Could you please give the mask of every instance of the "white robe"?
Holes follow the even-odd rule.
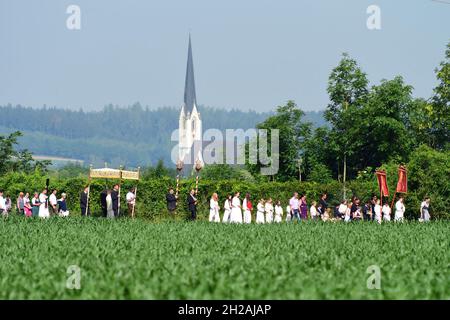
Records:
[[[258,224],[263,224],[265,223],[264,216],[264,211],[265,209],[263,204],[262,203],[258,203],[257,207],[256,222]]]
[[[378,204],[376,204],[374,208],[375,214],[375,220],[379,223],[381,223],[382,219],[382,209],[380,205]]]
[[[391,210],[388,204],[387,206],[383,206],[382,208],[383,218],[384,221],[389,221],[391,220],[390,213],[391,215]]]
[[[313,205],[311,205],[310,210],[311,219],[314,219],[320,215],[315,206]]]
[[[290,221],[292,217],[291,212],[291,208],[289,204],[286,208],[286,222],[289,222]]]
[[[229,200],[227,199],[224,204],[224,213],[222,222],[225,223],[226,223],[230,222],[230,217],[231,209]]]
[[[107,211],[107,218],[113,219],[115,218],[113,209],[112,204],[112,198],[110,194],[109,193],[106,197]]]
[[[220,222],[219,209],[219,207],[218,202],[211,198],[210,203],[210,207],[209,222]]]
[[[283,210],[281,206],[276,205],[275,208],[275,217],[274,222],[278,223],[282,222],[282,220]]]
[[[403,203],[399,200],[398,202],[397,200],[395,207],[396,207],[395,216],[395,221],[403,221],[404,217],[405,207]]]
[[[46,195],[42,193],[39,195],[39,199],[40,203],[38,216],[42,218],[47,218],[51,215],[49,215],[49,210],[46,206],[47,195]]]
[[[243,201],[243,212],[244,210],[243,222],[248,224],[251,223],[251,212],[248,208],[247,205],[248,205],[246,197]]]
[[[265,205],[266,219],[266,223],[272,223],[273,221],[273,213],[274,209],[272,204],[270,203],[266,203]]]
[[[242,223],[243,221],[242,215],[241,204],[240,199],[237,197],[233,197],[232,202],[232,209],[231,211],[230,222],[235,223]]]

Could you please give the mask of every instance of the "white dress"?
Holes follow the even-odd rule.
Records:
[[[113,209],[112,204],[112,198],[110,194],[109,193],[106,197],[107,211],[107,218],[113,219],[115,218]]]
[[[225,223],[226,223],[230,222],[230,217],[231,209],[229,200],[227,199],[224,204],[224,213],[222,222]]]
[[[46,206],[47,195],[46,195],[42,193],[39,195],[39,199],[40,203],[38,216],[42,218],[47,218],[51,215],[49,215],[49,210]]]
[[[282,221],[283,210],[281,206],[276,205],[275,208],[275,217],[274,222],[279,223],[283,222]]]
[[[265,209],[263,204],[262,203],[258,203],[257,207],[256,222],[258,224],[264,224],[265,222],[264,217],[264,213]]]
[[[403,221],[404,217],[405,207],[403,203],[399,200],[398,202],[397,200],[395,207],[396,207],[395,216],[395,221]]]
[[[210,207],[209,222],[220,222],[219,210],[219,206],[217,201],[212,198],[211,197],[210,203]]]
[[[313,220],[317,218],[319,215],[319,213],[314,205],[311,205],[310,210],[311,219]]]
[[[291,208],[289,204],[286,208],[286,220],[285,218],[286,222],[292,221],[291,220],[292,216],[291,215]]]
[[[384,205],[382,209],[383,216],[383,220],[386,221],[391,221],[391,216],[390,218],[391,210],[389,206],[390,205]]]
[[[273,213],[274,209],[272,204],[270,203],[266,203],[265,205],[266,219],[266,223],[272,223],[273,221]]]
[[[242,223],[243,221],[242,215],[241,204],[240,199],[237,197],[233,197],[232,202],[232,206],[230,220],[231,223]]]
[[[374,208],[375,214],[375,220],[379,223],[381,223],[382,219],[382,209],[380,205],[378,204],[376,204]]]
[[[243,201],[243,209],[244,211],[243,222],[249,224],[251,223],[251,211],[248,209],[247,205],[248,205],[246,197]]]
[[[344,221],[347,222],[349,222],[351,219],[351,210],[348,206],[345,213]]]

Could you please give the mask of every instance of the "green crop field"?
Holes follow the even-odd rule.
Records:
[[[0,299],[7,299],[399,299],[450,299],[449,266],[450,224],[444,221],[422,224],[413,222],[401,224],[345,223],[306,222],[301,224],[259,225],[229,225],[200,222],[168,222],[154,223],[143,220],[120,219],[115,221],[101,219],[53,218],[47,221],[12,217],[0,220]],[[380,289],[367,289],[367,279],[373,275],[371,265],[380,267]],[[70,266],[80,267],[80,289],[66,288],[74,274]]]

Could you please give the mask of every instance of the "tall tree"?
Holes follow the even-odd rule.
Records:
[[[326,119],[332,126],[332,135],[337,139],[335,152],[338,160],[343,162],[343,172],[344,194],[345,196],[345,183],[347,179],[347,159],[352,156],[358,147],[355,143],[359,141],[355,137],[355,133],[353,129],[353,124],[358,120],[354,117],[358,109],[362,106],[366,99],[368,92],[368,81],[366,75],[361,69],[355,60],[350,57],[347,53],[344,53],[337,67],[333,69],[329,78],[327,90],[330,98],[330,102],[327,107],[324,115]]]

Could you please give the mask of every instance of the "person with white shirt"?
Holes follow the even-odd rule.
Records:
[[[45,188],[40,194],[39,197],[39,201],[40,203],[38,216],[41,218],[49,218],[50,216],[49,212],[47,198],[48,200],[47,191]]]
[[[243,206],[242,204],[243,212],[243,222],[247,224],[250,224],[251,222],[251,212],[253,208],[252,205],[252,203],[250,199],[250,195],[251,194],[247,193],[243,201]]]
[[[342,219],[345,217],[345,213],[346,213],[348,207],[347,204],[347,200],[343,200],[340,204],[338,210],[339,216],[340,214],[339,218]]]
[[[396,208],[395,215],[395,221],[402,222],[404,219],[405,206],[404,205],[404,197],[402,196],[401,195],[399,199],[396,203],[395,208]]]
[[[320,214],[319,213],[317,210],[317,202],[315,201],[313,201],[310,208],[310,215],[312,220],[317,220]]]
[[[291,206],[288,204],[286,208],[286,216],[285,221],[287,222],[291,221],[292,216],[291,211]]]
[[[275,207],[275,215],[274,222],[277,223],[281,223],[282,221],[283,210],[280,201],[277,201]]]
[[[420,210],[420,216],[419,221],[423,222],[427,222],[430,221],[429,204],[430,206],[430,197],[425,197],[423,202],[421,203]]]
[[[351,202],[347,204],[347,206],[344,217],[344,221],[346,222],[350,222],[351,220],[351,208],[352,204]]]
[[[374,212],[374,218],[377,223],[381,224],[382,220],[382,209],[380,203],[380,199],[376,199],[375,201]]]
[[[257,206],[256,223],[259,224],[263,224],[265,223],[264,216],[265,208],[264,203],[264,199],[260,199]]]
[[[274,208],[272,203],[272,199],[270,198],[266,201],[265,206],[265,212],[266,214],[265,219],[266,223],[272,223],[273,221],[273,214]]]
[[[232,200],[232,206],[230,220],[231,223],[242,223],[243,221],[241,204],[240,197],[239,199],[240,193],[238,192],[236,192]]]
[[[126,199],[128,210],[128,212],[129,216],[133,216],[134,217],[136,213],[135,202],[136,204],[136,199],[135,188],[131,188],[126,195]]]
[[[56,198],[57,190],[55,189],[53,189],[49,197],[49,205],[48,207],[50,216],[51,215],[55,215],[58,213],[57,206],[57,196]]]
[[[210,200],[210,207],[209,222],[220,222],[219,208],[218,199],[218,194],[214,192]]]
[[[69,210],[67,210],[66,197],[66,193],[62,193],[61,196],[61,197],[58,201],[59,212],[58,213],[60,217],[65,217],[69,216]]]
[[[383,218],[384,221],[391,221],[391,215],[390,217],[391,211],[391,209],[388,203],[385,203],[382,208]]]
[[[106,200],[106,204],[107,216],[105,216],[109,219],[114,219],[115,217],[115,216],[113,208],[112,198],[111,194],[111,190],[107,190]]]
[[[227,223],[230,222],[230,218],[232,205],[232,196],[230,195],[228,195],[226,201],[225,199],[224,208],[224,213],[222,221],[223,223]]]
[[[6,198],[5,200],[3,190],[0,190],[0,213],[4,216],[8,216],[8,212],[6,208]]]

